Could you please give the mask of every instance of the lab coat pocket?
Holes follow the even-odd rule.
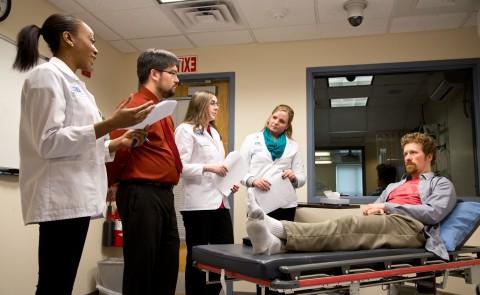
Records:
[[[67,210],[68,209],[83,208],[88,208],[93,204],[90,204],[90,198],[97,195],[97,184],[99,180],[97,179],[95,174],[91,172],[93,166],[97,165],[94,161],[72,160],[63,160],[50,161],[48,169],[49,177],[50,181],[49,186],[51,192],[50,196],[56,196],[50,200],[50,207]],[[72,196],[84,196],[81,198],[72,199]]]

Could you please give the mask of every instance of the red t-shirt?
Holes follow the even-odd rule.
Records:
[[[413,179],[405,182],[405,183],[398,187],[390,193],[387,199],[387,203],[394,203],[402,205],[408,204],[413,205],[418,205],[422,204],[419,194],[418,186],[419,184],[419,179]]]

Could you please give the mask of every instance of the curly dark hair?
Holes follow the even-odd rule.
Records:
[[[432,155],[432,159],[431,163],[432,167],[435,163],[436,157],[436,146],[435,139],[427,134],[418,132],[413,132],[415,133],[409,133],[404,135],[401,140],[401,145],[402,149],[404,148],[406,144],[412,143],[416,143],[422,145],[422,149],[425,155],[429,155],[430,154]]]

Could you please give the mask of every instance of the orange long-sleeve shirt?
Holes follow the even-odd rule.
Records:
[[[107,167],[109,186],[123,180],[144,180],[157,182],[170,185],[177,185],[180,175],[176,170],[174,154],[168,145],[160,120],[149,127],[148,134],[149,143],[145,141],[143,145],[130,149],[130,148],[117,151],[113,162],[107,163]],[[159,102],[158,98],[150,91],[142,86],[139,92],[135,93],[127,107],[135,107],[150,101],[157,103]],[[169,116],[161,120],[166,120],[167,126],[173,137],[174,125],[172,117]],[[116,130],[110,133],[111,140],[124,134],[125,130]]]

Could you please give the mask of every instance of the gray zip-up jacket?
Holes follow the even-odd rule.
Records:
[[[425,249],[435,254],[445,260],[449,259],[448,253],[443,242],[440,238],[440,227],[439,223],[449,214],[456,204],[456,194],[454,186],[451,181],[444,177],[437,176],[432,172],[421,174],[418,190],[422,204],[418,205],[403,205],[392,203],[387,203],[387,199],[390,193],[408,180],[405,175],[400,182],[389,184],[375,203],[385,203],[385,212],[388,214],[400,214],[409,216],[421,222],[425,225],[424,230],[428,237],[426,242]]]

